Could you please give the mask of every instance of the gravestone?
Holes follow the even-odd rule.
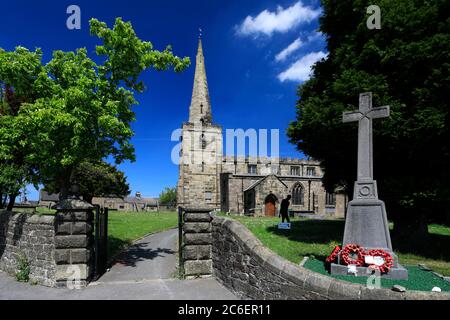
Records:
[[[376,249],[381,249],[390,253],[394,260],[394,267],[386,274],[381,276],[394,279],[407,279],[408,273],[406,269],[398,264],[398,257],[393,253],[385,205],[378,197],[377,186],[373,176],[373,140],[372,121],[373,119],[389,117],[390,111],[389,106],[372,108],[372,92],[360,94],[359,101],[359,110],[343,113],[343,123],[354,122],[359,122],[358,141],[357,180],[355,183],[353,200],[348,203],[344,234],[343,245],[352,244],[357,244],[363,247],[367,250]],[[340,264],[331,264],[331,274],[348,274],[348,267]],[[357,275],[362,276],[367,276],[372,272],[365,267],[357,267]]]

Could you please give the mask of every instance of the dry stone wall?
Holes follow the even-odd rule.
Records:
[[[29,277],[32,282],[47,286],[55,286],[56,263],[55,262],[55,245],[54,216],[46,216],[32,215],[23,213],[13,214],[9,212],[0,212],[0,270],[13,275],[19,271],[19,261],[26,261],[30,269]]]

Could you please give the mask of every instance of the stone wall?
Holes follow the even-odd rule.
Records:
[[[209,213],[210,209],[185,209],[184,213],[183,234],[183,239],[182,256],[184,268],[184,276],[189,277],[211,275],[212,271],[212,252],[211,248],[212,240],[212,230],[211,221],[212,219]]]
[[[45,216],[33,215],[21,213],[13,214],[9,212],[0,212],[0,270],[4,271],[12,275],[19,271],[18,262],[22,259],[26,259],[30,268],[30,281],[47,286],[55,286],[56,265],[55,260],[55,245],[54,216]]]
[[[450,293],[439,293],[412,291],[401,293],[386,289],[370,289],[365,286],[349,283],[316,273],[285,260],[263,246],[261,242],[247,229],[241,224],[231,219],[220,217],[215,217],[212,222],[212,229],[213,245],[212,249],[213,275],[224,285],[242,298],[257,299],[335,299],[358,300],[374,300],[378,299],[389,300],[430,299],[437,299],[450,300]]]

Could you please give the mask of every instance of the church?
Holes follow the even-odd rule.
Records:
[[[222,127],[212,122],[213,120],[201,37],[199,40],[192,96],[189,112],[189,120],[182,125],[179,173],[177,188],[177,204],[182,207],[189,208],[203,208],[235,214],[262,216],[278,216],[280,203],[288,195],[292,195],[290,210],[298,214],[302,213],[324,215],[340,218],[344,217],[347,201],[345,193],[338,189],[333,193],[326,192],[322,185],[323,172],[319,162],[307,159],[228,156],[223,154],[223,138]]]

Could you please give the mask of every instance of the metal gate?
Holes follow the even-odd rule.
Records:
[[[178,243],[179,249],[178,247],[179,263],[179,276],[181,279],[184,278],[184,268],[183,247],[183,235],[184,215],[184,211],[182,207],[178,207],[178,233],[179,231],[178,239]]]
[[[94,253],[95,257],[94,262],[94,276],[95,280],[105,273],[107,268],[108,254],[107,249],[108,251],[108,208],[101,208],[100,206],[96,206],[95,225],[95,240]]]

